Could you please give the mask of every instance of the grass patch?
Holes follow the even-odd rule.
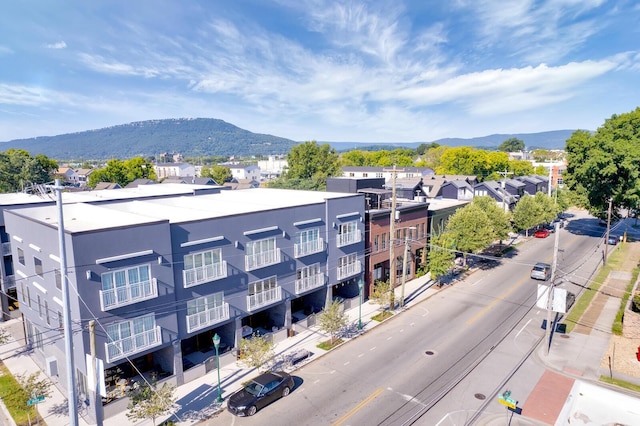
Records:
[[[16,380],[11,374],[4,364],[0,364],[0,396],[12,417],[18,426],[29,425],[29,414],[33,423],[36,421],[36,411],[34,407],[27,406],[25,403],[29,398]],[[44,421],[40,418],[40,423],[44,425]]]
[[[567,327],[566,332],[569,333],[573,330],[588,307],[597,292],[605,281],[611,271],[620,269],[621,266],[626,257],[629,247],[625,245],[612,252],[607,261],[606,265],[602,267],[595,277],[582,293],[579,299],[577,300],[564,321]]]
[[[640,385],[635,384],[624,381],[623,380],[613,379],[607,376],[600,376],[600,381],[618,386],[622,388],[628,389],[636,392],[640,392]]]
[[[386,319],[392,316],[394,314],[393,313],[387,310],[385,310],[371,317],[371,319],[376,321],[381,322]]]
[[[344,342],[343,341],[342,339],[336,339],[332,344],[331,340],[320,342],[317,346],[318,348],[329,351]]]
[[[632,270],[632,277],[631,281],[626,288],[621,300],[620,306],[616,314],[616,316],[612,325],[612,333],[616,335],[621,336],[623,331],[623,322],[624,312],[628,301],[631,295],[632,290],[637,278],[640,271],[640,268],[637,267]]]

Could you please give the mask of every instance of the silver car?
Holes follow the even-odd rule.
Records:
[[[533,267],[530,274],[531,278],[546,281],[551,277],[551,265],[547,263],[537,262]]]

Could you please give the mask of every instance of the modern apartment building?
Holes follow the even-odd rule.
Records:
[[[81,395],[87,395],[87,369],[83,360],[90,351],[89,320],[96,320],[96,357],[103,361],[105,386],[114,387],[116,379],[151,372],[180,386],[205,372],[205,361],[212,353],[212,335],[219,334],[223,351],[239,347],[241,339],[255,332],[272,333],[275,338],[287,338],[294,321],[306,312],[320,310],[336,297],[358,293],[358,282],[364,274],[364,195],[257,188],[197,195],[123,199],[99,202],[63,202],[67,272],[73,328],[77,386]],[[28,345],[34,349],[34,355],[51,377],[65,387],[66,366],[62,332],[62,280],[58,247],[58,218],[56,205],[18,207],[4,211],[5,234],[10,240],[17,295],[24,318]],[[106,405],[103,413],[107,418],[112,411]]]

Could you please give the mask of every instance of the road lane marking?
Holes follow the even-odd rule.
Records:
[[[473,286],[474,286],[480,283],[484,278],[478,280],[472,284],[470,285]]]
[[[345,422],[351,417],[384,392],[384,390],[380,388],[375,391],[357,405],[336,421],[332,423],[332,426],[340,426]]]
[[[386,340],[391,340],[392,338],[392,336],[389,336],[389,338],[388,336]]]
[[[313,382],[315,384],[316,384],[320,382],[320,379],[318,379]]]
[[[362,357],[364,354],[365,353],[362,353],[358,355],[358,358]]]
[[[373,347],[368,350],[372,351],[376,349],[375,345],[374,347]]]
[[[345,366],[346,366],[350,364],[350,361],[348,361],[343,364]]]
[[[515,339],[519,338],[518,337],[531,322],[532,320],[533,319],[529,319],[529,320],[518,332],[515,336]]]
[[[496,298],[489,304],[474,316],[465,322],[467,325],[471,325],[478,319],[484,315],[496,305],[503,300],[512,292],[521,285],[524,281],[529,279],[529,277],[525,277],[518,281],[518,282],[508,289],[502,294]]]
[[[409,326],[414,326],[415,324],[415,322],[413,322],[409,324],[411,325]]]

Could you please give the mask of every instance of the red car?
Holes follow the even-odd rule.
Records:
[[[537,238],[545,238],[549,236],[550,234],[549,230],[542,228],[535,232],[534,237]]]

